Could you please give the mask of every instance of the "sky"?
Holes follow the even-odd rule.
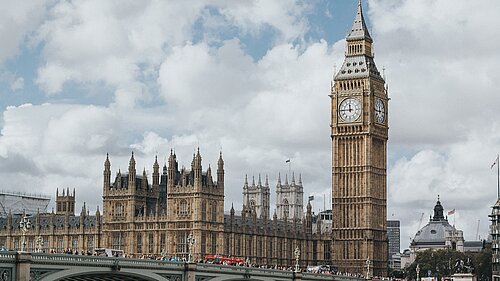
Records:
[[[55,197],[56,188],[76,189],[77,209],[85,202],[91,211],[102,205],[103,162],[109,152],[114,177],[119,168],[126,171],[131,152],[135,153],[138,171],[151,173],[155,155],[163,163],[173,147],[180,165],[189,167],[193,153],[199,146],[203,159],[203,167],[215,166],[221,149],[225,162],[225,209],[241,209],[243,179],[268,175],[273,201],[278,174],[285,175],[289,170],[302,175],[305,196],[314,195],[313,207],[316,212],[328,208],[331,189],[330,84],[336,68],[341,66],[344,57],[345,37],[353,22],[357,0],[265,1],[196,0],[188,1],[78,1],[29,1],[1,0],[0,5],[0,163],[1,190],[43,194]],[[375,60],[379,70],[384,70],[389,89],[388,194],[388,219],[401,219],[401,248],[405,249],[420,226],[427,224],[439,194],[445,211],[457,210],[448,220],[462,230],[467,241],[487,237],[489,214],[497,196],[497,170],[490,168],[500,150],[500,96],[496,82],[500,81],[500,38],[498,34],[500,2],[491,0],[477,2],[464,0],[363,0],[364,13],[374,42]]]

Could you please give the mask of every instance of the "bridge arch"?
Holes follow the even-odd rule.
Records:
[[[73,270],[69,269],[56,272],[45,276],[38,280],[43,281],[110,281],[148,281],[167,280],[158,275],[151,272],[142,272],[120,271],[112,271],[103,269],[97,270],[90,270],[86,269],[82,270]]]

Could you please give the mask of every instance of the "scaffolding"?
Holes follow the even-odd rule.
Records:
[[[6,217],[9,213],[16,214],[21,214],[24,212],[29,215],[37,214],[38,210],[41,214],[47,212],[47,208],[50,201],[50,197],[42,194],[33,194],[17,192],[4,191],[0,191],[0,217]]]

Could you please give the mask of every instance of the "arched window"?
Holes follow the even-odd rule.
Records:
[[[253,213],[254,211],[255,213],[255,205],[256,205],[254,200],[250,200],[250,207]]]
[[[217,220],[217,205],[215,201],[213,202],[212,203],[211,212],[211,216],[212,218],[211,217],[212,222],[216,222]]]
[[[115,217],[120,218],[124,216],[124,208],[122,204],[123,203],[116,203],[115,208]]]
[[[290,218],[289,217],[289,204],[287,199],[284,199],[283,202],[283,213],[284,217]]]
[[[201,220],[204,221],[206,220],[206,217],[207,205],[205,200],[202,201],[201,212],[201,216],[202,216]]]
[[[184,216],[188,215],[189,211],[188,206],[188,204],[186,200],[182,200],[179,205],[179,214],[180,216]]]

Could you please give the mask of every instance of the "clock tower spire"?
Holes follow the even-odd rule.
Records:
[[[387,195],[386,179],[388,126],[387,121],[387,107],[388,97],[384,81],[375,64],[372,46],[373,40],[368,31],[363,15],[361,1],[359,0],[352,29],[346,38],[346,50],[343,65],[335,76],[332,84],[331,93],[332,182],[332,200],[333,222],[332,226],[333,254],[333,261],[340,271],[365,274],[367,260],[372,264],[373,275],[385,276],[387,269],[386,199]]]

